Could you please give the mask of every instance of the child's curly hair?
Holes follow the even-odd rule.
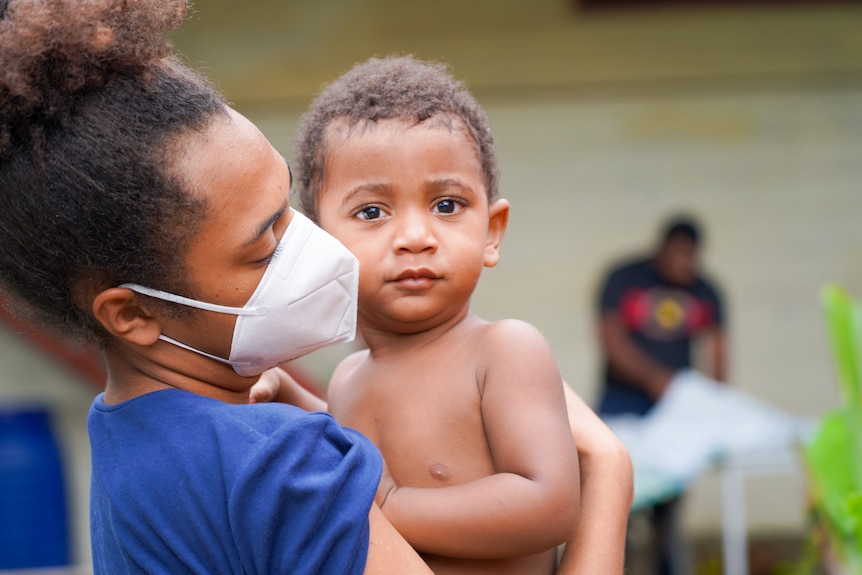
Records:
[[[439,115],[445,115],[461,120],[476,143],[481,160],[488,197],[492,200],[498,197],[498,170],[495,144],[486,114],[461,82],[456,81],[445,64],[421,61],[412,56],[391,56],[384,58],[372,58],[354,67],[324,88],[301,119],[294,146],[296,175],[295,184],[305,213],[314,221],[318,220],[317,200],[324,173],[327,149],[326,132],[333,121],[344,120],[351,126],[361,123],[372,123],[387,119],[401,119],[419,123]]]
[[[78,340],[91,340],[105,335],[88,308],[93,294],[124,282],[141,282],[165,289],[179,290],[183,285],[185,247],[205,209],[203,201],[191,196],[171,167],[179,136],[206,129],[216,117],[227,116],[224,100],[208,82],[171,56],[171,46],[163,34],[185,20],[187,0],[0,0],[0,290],[31,320]]]

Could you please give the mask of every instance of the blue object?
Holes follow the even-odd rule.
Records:
[[[66,496],[60,450],[51,429],[50,415],[46,410],[0,407],[0,570],[69,565],[69,541]]]
[[[338,424],[329,413],[311,413],[283,403],[231,404],[176,389],[163,389],[116,404],[106,404],[102,393],[92,403],[88,419],[92,458],[90,510],[94,575],[218,574],[225,573],[315,575],[322,574],[363,575],[369,542],[369,513],[384,465],[379,452],[367,438]]]

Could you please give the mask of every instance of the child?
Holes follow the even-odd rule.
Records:
[[[534,327],[514,319],[488,323],[470,312],[470,299],[483,268],[497,264],[509,213],[509,202],[498,197],[495,148],[485,114],[468,92],[441,67],[405,57],[371,60],[349,71],[323,91],[302,120],[297,149],[300,194],[306,213],[348,247],[360,261],[359,326],[368,349],[350,355],[337,367],[329,386],[329,409],[343,425],[360,430],[381,449],[393,483],[377,495],[385,515],[437,573],[554,573],[557,547],[573,534],[578,508],[578,459],[568,422],[561,378],[548,344]]]
[[[248,406],[249,391],[261,371],[322,345],[354,335],[356,259],[336,241],[288,207],[291,174],[285,162],[253,124],[229,107],[209,83],[174,57],[161,33],[180,24],[187,6],[183,0],[0,1],[0,289],[32,318],[68,337],[100,342],[109,374],[105,392],[95,398],[88,419],[92,456],[90,519],[94,574],[99,575],[255,573],[390,575],[431,572],[373,504],[383,463],[369,440],[339,426],[328,414],[310,414],[286,405]]]

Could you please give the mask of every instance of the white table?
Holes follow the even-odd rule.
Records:
[[[661,400],[648,414],[642,417],[628,415],[606,418],[607,423],[629,449],[634,469],[635,483],[633,512],[660,503],[682,493],[707,471],[717,469],[721,480],[722,528],[725,575],[747,575],[747,545],[745,481],[749,476],[794,472],[800,469],[796,447],[814,427],[814,422],[791,415],[733,387],[717,383],[697,372],[683,370],[675,376]]]
[[[722,537],[724,575],[748,575],[747,522],[746,509],[745,482],[748,477],[782,474],[794,474],[801,471],[801,462],[798,448],[792,445],[788,445],[782,448],[760,451],[742,452],[729,455],[718,465],[721,493]]]

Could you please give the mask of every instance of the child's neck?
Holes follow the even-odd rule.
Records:
[[[482,320],[473,314],[469,308],[465,308],[461,313],[441,323],[437,323],[432,326],[415,331],[405,328],[404,332],[396,329],[368,325],[360,319],[360,328],[364,341],[372,356],[378,357],[393,353],[398,354],[428,346],[448,335],[454,330]]]

